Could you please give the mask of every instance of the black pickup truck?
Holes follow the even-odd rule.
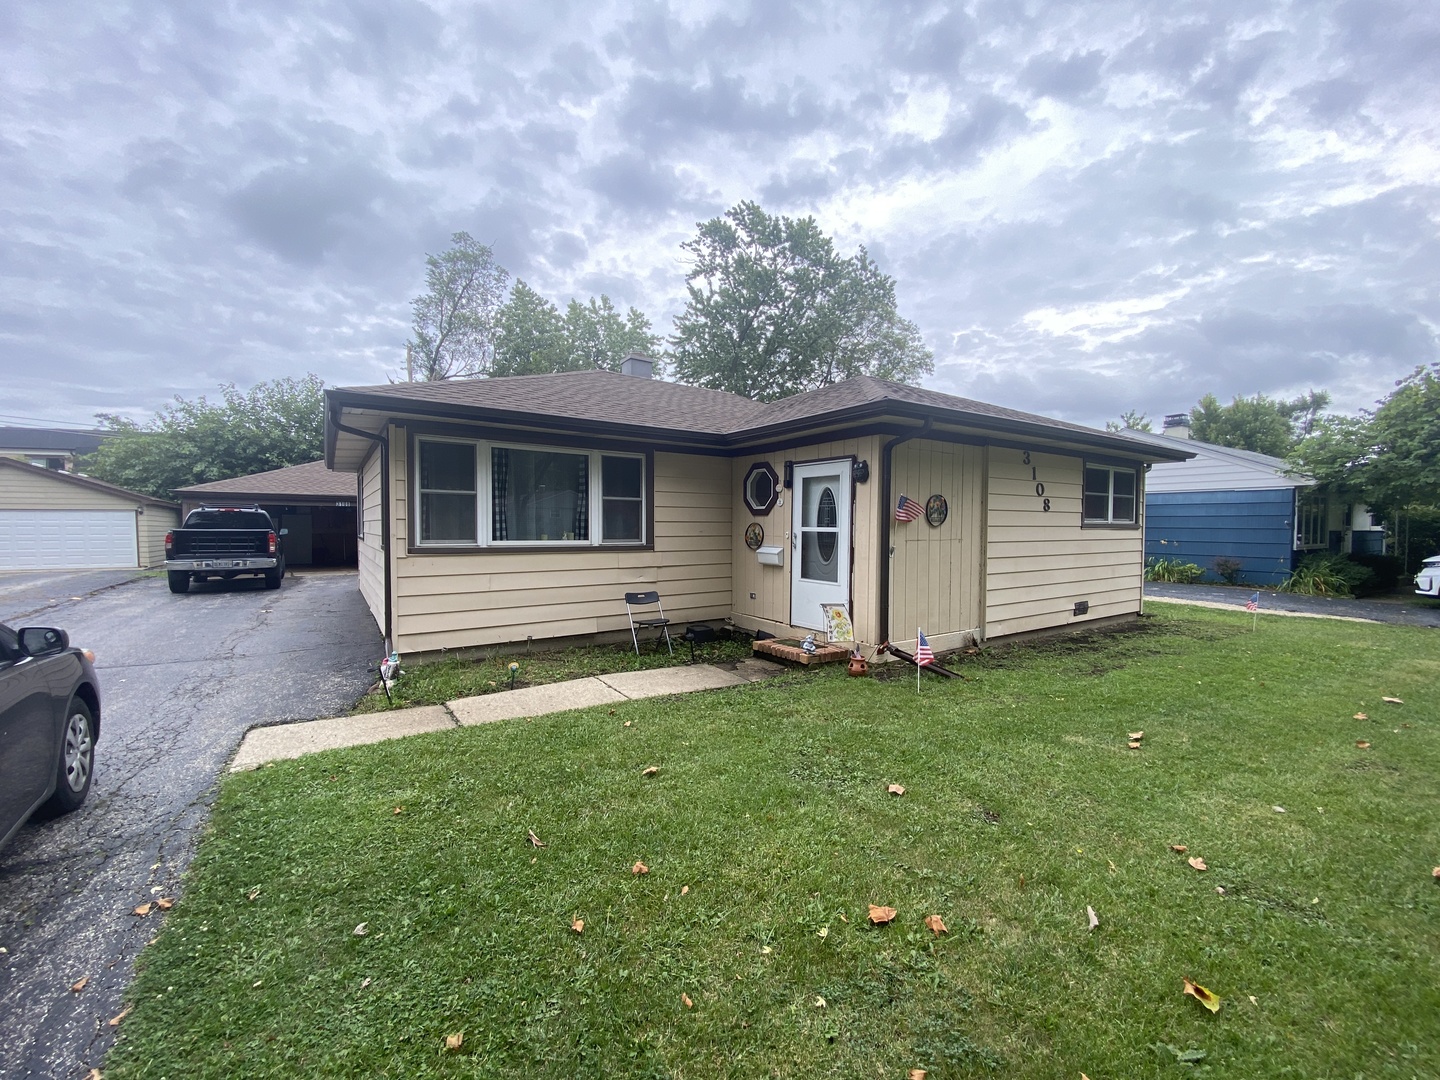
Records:
[[[174,593],[187,593],[191,582],[219,578],[229,579],[244,575],[263,575],[267,589],[279,589],[285,573],[285,560],[282,540],[288,530],[276,530],[268,514],[258,508],[202,507],[190,512],[181,528],[165,535],[166,565],[169,588]]]

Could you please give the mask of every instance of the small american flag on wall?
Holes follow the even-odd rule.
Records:
[[[924,505],[901,494],[895,510],[895,517],[897,521],[910,522],[917,520],[924,514]]]

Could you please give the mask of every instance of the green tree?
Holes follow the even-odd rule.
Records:
[[[1290,456],[1291,466],[1332,490],[1353,494],[1389,517],[1402,512],[1440,511],[1440,364],[1419,367],[1397,383],[1395,391],[1377,403],[1376,410],[1362,410],[1358,417],[1324,418]]]
[[[632,350],[657,359],[664,340],[653,332],[648,318],[632,305],[623,318],[606,295],[602,294],[597,302],[593,297],[586,305],[571,299],[564,317],[564,324],[569,370],[600,369],[618,371],[621,362]]]
[[[652,332],[648,317],[632,306],[623,317],[606,294],[584,303],[571,299],[563,317],[556,306],[518,279],[508,300],[498,315],[495,360],[490,373],[497,376],[600,369],[617,371],[622,360],[634,350],[656,359],[664,340]]]
[[[1213,394],[1206,394],[1190,412],[1191,436],[1200,441],[1284,458],[1297,443],[1314,429],[1320,413],[1330,403],[1327,391],[1312,391],[1292,400],[1274,399],[1258,393],[1254,398],[1235,397],[1230,405],[1221,405]]]
[[[132,490],[171,499],[175,489],[315,461],[324,455],[323,381],[313,374],[301,379],[287,378],[261,383],[242,393],[232,384],[221,387],[221,401],[175,399],[144,425],[112,414],[98,414],[98,419],[110,435],[96,452],[84,460],[81,470],[94,477]]]
[[[793,219],[770,215],[754,202],[742,202],[723,215],[700,224],[696,237],[682,245],[693,261],[687,277],[688,302],[675,321],[671,343],[675,374],[679,381],[771,401],[863,373],[912,383],[933,370],[933,359],[914,324],[898,315],[894,281],[880,270],[862,246],[854,256],[842,257],[812,218]]]
[[[416,376],[422,382],[489,374],[494,360],[498,316],[505,299],[509,273],[495,262],[492,249],[460,231],[452,235],[452,246],[440,255],[427,255],[427,291],[412,301],[413,337],[407,343]]]
[[[491,374],[495,376],[525,375],[568,370],[569,352],[566,341],[565,322],[556,306],[518,278],[508,300],[498,314],[495,356]]]
[[[1146,415],[1130,409],[1121,415],[1119,421],[1107,421],[1105,427],[1107,431],[1116,432],[1134,430],[1153,433],[1153,425]]]

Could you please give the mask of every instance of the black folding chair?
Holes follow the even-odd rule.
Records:
[[[625,593],[625,602],[632,632],[632,637],[637,657],[639,654],[637,629],[660,629],[669,651],[673,657],[673,648],[668,631],[669,619],[665,617],[659,593],[655,591]],[[636,617],[636,608],[652,608],[657,612],[654,617]],[[660,639],[657,635],[657,650]]]

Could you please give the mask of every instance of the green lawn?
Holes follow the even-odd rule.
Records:
[[[142,963],[105,1077],[904,1077],[915,1067],[943,1077],[1171,1078],[1202,1069],[1227,1078],[1440,1076],[1440,775],[1440,636],[1433,630],[1265,616],[1252,634],[1248,615],[1154,605],[1138,631],[999,650],[959,662],[971,682],[927,677],[918,697],[910,668],[889,679],[848,679],[834,667],[739,689],[458,730],[301,759],[226,779],[183,894]],[[1186,976],[1222,996],[1216,1016],[1180,992]],[[893,925],[867,926],[869,903],[896,907]],[[933,912],[950,928],[937,939],[921,923]],[[1127,749],[1127,732],[1144,730],[1141,750]]]

